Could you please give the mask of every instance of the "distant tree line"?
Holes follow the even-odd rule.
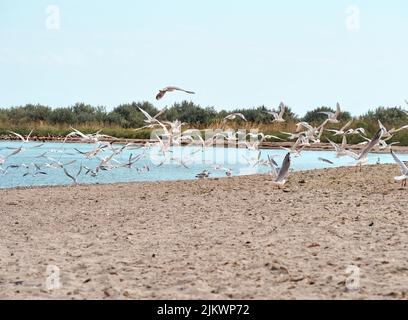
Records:
[[[93,106],[83,103],[77,103],[73,106],[52,108],[48,106],[28,104],[24,106],[5,108],[0,108],[0,122],[3,127],[7,125],[17,127],[34,124],[40,124],[64,126],[71,125],[71,126],[84,125],[116,126],[122,128],[136,128],[145,125],[144,118],[138,107],[143,109],[153,116],[160,111],[151,102],[133,102],[119,105],[109,112],[102,106]],[[270,124],[274,118],[266,111],[278,111],[263,106],[227,111],[223,110],[218,111],[213,107],[203,107],[187,100],[180,103],[174,103],[159,119],[170,121],[178,120],[193,125],[209,125],[219,122],[229,113],[238,112],[244,114],[248,122],[260,124]],[[374,125],[379,119],[385,124],[396,126],[407,124],[407,115],[401,107],[384,107],[380,106],[356,118],[357,122],[363,125]],[[323,106],[309,111],[302,117],[296,114],[287,106],[284,116],[288,123],[294,123],[300,121],[306,121],[314,125],[322,122],[328,117],[318,112],[327,111],[335,112],[332,108]],[[342,123],[352,118],[350,112],[342,111],[339,118]]]

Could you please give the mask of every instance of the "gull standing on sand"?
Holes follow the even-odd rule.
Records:
[[[399,165],[401,173],[401,176],[398,176],[394,177],[395,182],[396,181],[400,181],[401,182],[401,186],[405,186],[404,187],[407,185],[408,173],[408,169],[404,162],[399,159],[394,153],[391,149],[390,152],[396,163]]]
[[[180,91],[190,94],[195,94],[195,92],[191,91],[185,90],[181,88],[173,86],[169,86],[164,88],[158,91],[160,92],[156,95],[156,100],[159,100],[164,97],[164,96],[167,92]]]

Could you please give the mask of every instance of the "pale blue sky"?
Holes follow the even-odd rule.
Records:
[[[403,105],[403,101],[408,98],[408,2],[404,0],[329,1],[325,0],[299,1],[244,0],[223,0],[88,1],[70,0],[48,1],[0,0],[0,107],[32,103],[39,103],[54,106],[67,106],[79,101],[111,108],[121,103],[142,100],[150,101],[160,108],[186,98],[202,105],[228,109],[261,105],[276,107],[282,100],[300,115],[310,108],[323,105],[334,106],[337,100],[347,110],[355,115],[379,105]],[[177,85],[197,92],[196,96],[187,96],[181,93],[170,94],[157,103],[154,98],[158,89],[168,85]],[[347,7],[355,4],[360,9],[360,28],[357,32],[346,29]],[[47,5],[57,5],[60,10],[60,27],[59,31],[46,29]]]

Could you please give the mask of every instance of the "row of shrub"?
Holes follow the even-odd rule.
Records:
[[[48,106],[28,104],[27,105],[7,108],[0,108],[0,135],[7,134],[8,130],[17,130],[24,135],[34,128],[37,136],[63,136],[70,131],[70,126],[89,132],[103,129],[103,133],[122,138],[149,138],[149,130],[134,131],[133,128],[138,128],[145,125],[144,116],[140,111],[139,106],[153,116],[160,111],[150,102],[134,102],[126,104],[122,104],[108,112],[104,106],[93,106],[82,103],[77,103],[73,106],[52,108]],[[159,118],[164,121],[170,121],[179,120],[197,128],[216,127],[220,126],[224,117],[229,113],[238,112],[244,114],[248,122],[244,122],[239,119],[228,124],[237,128],[258,128],[265,133],[286,137],[280,131],[294,132],[294,124],[300,121],[306,121],[314,125],[318,125],[325,120],[326,116],[318,112],[325,111],[335,112],[332,108],[324,106],[309,111],[302,117],[294,113],[288,106],[284,116],[286,122],[282,124],[272,123],[273,117],[266,111],[277,111],[262,106],[228,111],[224,110],[218,111],[213,107],[203,107],[188,101],[183,101],[170,106]],[[380,106],[369,111],[364,114],[354,118],[353,128],[362,127],[366,129],[368,135],[374,133],[378,127],[378,119],[388,128],[397,127],[408,124],[408,117],[402,107],[384,107]],[[342,123],[337,125],[330,124],[330,128],[337,128],[352,118],[350,112],[342,111],[339,118]],[[408,145],[408,131],[402,131],[395,136],[394,140],[400,141],[402,145]],[[363,140],[360,136],[352,136],[349,141],[357,143]],[[325,132],[324,137],[331,135]]]

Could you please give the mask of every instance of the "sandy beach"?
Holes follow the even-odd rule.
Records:
[[[291,173],[283,190],[273,189],[269,175],[263,175],[215,180],[143,183],[1,190],[0,298],[81,299],[301,299],[319,298],[326,299],[406,299],[408,295],[408,229],[407,225],[408,189],[401,188],[392,178],[399,173],[397,165],[365,166],[362,172],[355,172],[355,168],[340,168]],[[346,289],[347,268],[350,264],[360,269],[360,290]],[[60,287],[53,290],[46,290],[47,266],[56,266],[60,274]]]

